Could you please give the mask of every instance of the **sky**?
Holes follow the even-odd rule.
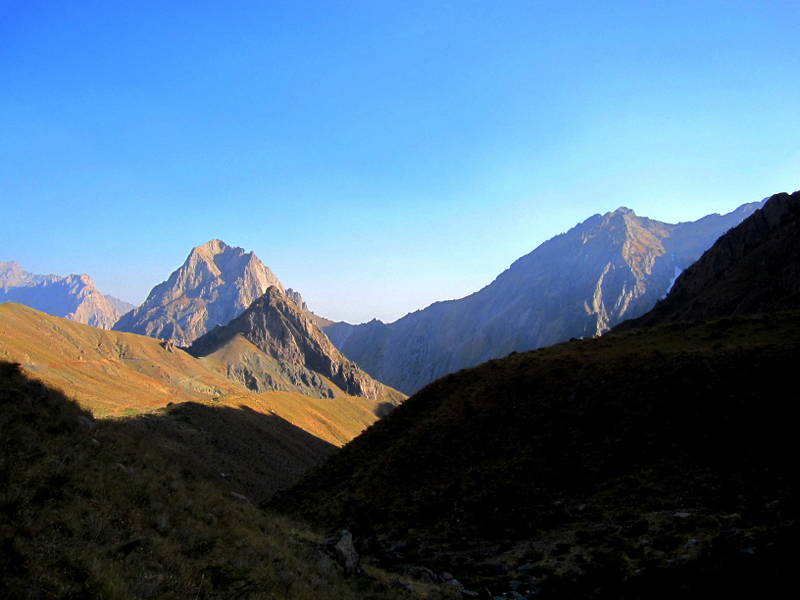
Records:
[[[356,323],[376,317],[388,322],[437,300],[462,297],[488,284],[517,258],[590,216],[626,206],[641,215],[669,222],[689,220],[800,187],[800,4],[797,0],[588,2],[440,1],[135,2],[0,1],[0,260],[16,260],[35,273],[90,273],[101,290],[137,304],[184,261],[191,248],[214,238],[254,251],[287,286],[299,290],[315,313]]]

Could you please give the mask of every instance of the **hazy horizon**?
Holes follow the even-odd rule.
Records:
[[[180,8],[145,2],[126,9],[94,3],[0,3],[0,63],[4,92],[0,97],[0,177],[5,239],[0,256],[36,273],[89,273],[103,292],[137,304],[186,259],[189,249],[214,237],[255,252],[286,286],[296,288],[319,315],[344,321],[393,320],[436,301],[462,297],[483,287],[519,257],[590,216],[626,206],[643,216],[667,222],[687,221],[798,188],[800,113],[796,107],[800,55],[793,40],[800,4],[691,1],[656,5],[631,1],[602,6],[586,2],[431,3],[269,2],[229,7],[203,2]]]

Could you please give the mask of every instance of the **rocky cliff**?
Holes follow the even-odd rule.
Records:
[[[119,318],[122,313],[134,307],[128,303],[100,293],[91,277],[85,274],[62,277],[55,275],[39,275],[24,271],[19,263],[13,261],[0,263],[0,302],[17,302],[47,313],[99,328],[110,329]]]
[[[640,217],[627,208],[591,217],[563,234],[554,237],[520,259],[482,290],[459,300],[439,302],[390,324],[375,321],[355,326],[340,322],[325,328],[325,332],[339,349],[374,377],[408,394],[441,376],[516,351],[523,351],[566,340],[602,334],[624,319],[642,315],[667,293],[677,274],[691,265],[719,236],[751,214],[760,204],[751,202],[726,215],[710,215],[694,222],[671,224]]]
[[[216,238],[193,249],[182,266],[171,274],[168,280],[154,287],[143,304],[125,315],[113,326],[116,330],[137,333],[159,338],[171,340],[180,345],[187,345],[217,325],[224,325],[239,315],[257,298],[263,295],[268,287],[274,286],[283,292],[283,287],[274,274],[259,259],[255,254],[238,247],[231,247]]]
[[[361,396],[393,405],[402,400],[403,396],[394,390],[388,389],[365,373],[337,349],[315,324],[309,314],[278,288],[271,285],[264,295],[254,301],[246,311],[226,325],[215,328],[195,341],[189,349],[190,353],[198,357],[216,356],[218,360],[224,360],[228,375],[238,379],[255,391],[290,389],[318,397],[334,397],[338,391],[353,396]]]

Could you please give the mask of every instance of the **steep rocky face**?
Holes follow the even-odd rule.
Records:
[[[261,297],[255,300],[246,311],[226,325],[214,329],[195,341],[189,349],[190,354],[201,357],[227,352],[229,371],[252,389],[263,391],[270,389],[282,389],[278,382],[287,380],[300,392],[321,397],[332,397],[336,394],[332,385],[349,395],[366,397],[379,402],[398,403],[403,396],[374,380],[340,352],[313,322],[307,313],[278,288],[273,286]],[[260,359],[252,347],[264,354]],[[242,345],[242,337],[250,345]]]
[[[66,318],[98,328],[110,329],[119,318],[123,310],[130,310],[132,305],[101,293],[91,278],[85,274],[62,277],[55,275],[38,275],[24,271],[19,263],[13,261],[0,263],[0,302],[18,302],[52,315]]]
[[[722,237],[676,280],[668,296],[643,317],[620,323],[619,330],[653,326],[666,323],[789,310],[800,306],[800,191],[790,195],[785,193],[772,196],[763,207]]]
[[[254,300],[264,294],[268,287],[274,286],[283,292],[283,287],[274,274],[251,252],[245,252],[243,248],[229,246],[219,240],[215,239],[193,249],[182,266],[171,274],[168,280],[154,287],[143,304],[125,315],[115,324],[114,329],[171,340],[180,345],[187,345],[215,326],[225,324],[242,313]]]
[[[374,377],[406,393],[412,393],[440,376],[516,351],[528,350],[566,340],[602,334],[621,321],[644,314],[667,293],[677,274],[690,266],[720,235],[746,218],[761,205],[751,202],[726,215],[710,215],[696,222],[671,224],[640,217],[627,208],[592,217],[563,234],[556,236],[516,262],[489,285],[464,299],[439,302],[388,325],[377,321],[356,326],[339,322],[324,329],[336,346]]]

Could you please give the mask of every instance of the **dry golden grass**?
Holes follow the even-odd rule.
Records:
[[[166,350],[159,340],[140,335],[98,329],[46,314],[19,304],[0,304],[0,359],[20,363],[24,372],[76,400],[96,417],[128,417],[153,411],[173,403],[191,401],[206,404],[233,407],[243,406],[265,414],[274,414],[331,444],[342,446],[376,420],[375,403],[364,398],[347,396],[341,393],[334,399],[316,399],[289,392],[253,393],[239,383],[226,378],[214,360],[198,359],[179,349]]]

